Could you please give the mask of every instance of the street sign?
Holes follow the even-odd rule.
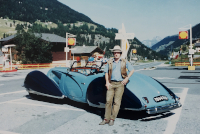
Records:
[[[69,47],[65,47],[65,52],[69,52]]]
[[[193,49],[189,49],[189,54],[191,54],[189,55],[194,54],[195,50]]]
[[[2,50],[2,52],[8,52],[8,47],[4,47],[3,45]]]

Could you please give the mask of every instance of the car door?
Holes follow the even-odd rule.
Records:
[[[83,95],[83,93],[80,85],[82,80],[80,74],[73,72],[71,72],[63,76],[64,77],[63,80],[64,80],[63,83],[63,87],[65,94],[67,94],[68,97],[79,98],[81,98]]]

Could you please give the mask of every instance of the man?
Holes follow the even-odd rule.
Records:
[[[104,120],[98,125],[104,125],[108,123],[109,123],[110,126],[114,125],[115,118],[117,117],[120,108],[122,96],[124,92],[124,88],[127,83],[128,83],[129,79],[134,72],[134,69],[130,63],[124,59],[121,58],[122,51],[120,47],[120,46],[116,45],[111,51],[113,52],[114,58],[114,59],[109,60],[104,70],[105,71],[105,75],[106,85],[105,85],[107,89],[106,100],[105,115]],[[126,68],[128,69],[130,73],[127,76]],[[114,99],[114,104],[113,101],[113,97]],[[113,102],[113,107],[112,105]]]

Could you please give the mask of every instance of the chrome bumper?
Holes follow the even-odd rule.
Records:
[[[182,106],[182,104],[178,102],[179,103],[176,103],[169,105],[157,107],[151,108],[149,108],[145,111],[149,114],[153,114],[166,112],[180,107]]]

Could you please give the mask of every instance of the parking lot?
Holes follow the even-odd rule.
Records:
[[[130,133],[128,134],[137,133],[158,134],[163,133],[167,134],[172,133],[185,134],[192,133],[200,133],[199,124],[200,126],[199,119],[200,119],[198,102],[200,93],[197,87],[200,83],[199,79],[199,70],[192,71],[185,70],[184,68],[180,68],[161,66],[153,64],[152,66],[156,66],[155,70],[145,68],[141,65],[135,66],[137,72],[148,75],[160,81],[181,98],[182,107],[167,113],[154,115],[149,115],[144,112],[126,111],[121,110],[115,122],[114,126],[110,126],[106,125],[102,126],[98,125],[101,121],[104,115],[104,109],[94,108],[82,103],[72,101],[66,98],[62,100],[43,97],[37,97],[35,98],[31,97],[22,85],[26,76],[31,70],[18,70],[18,72],[8,73],[1,73],[0,76],[0,128],[0,133],[17,134],[21,133],[24,134],[42,134],[46,133],[51,134],[60,133],[81,134],[95,133],[93,134],[112,133]],[[48,69],[41,69],[40,71],[47,73]]]

